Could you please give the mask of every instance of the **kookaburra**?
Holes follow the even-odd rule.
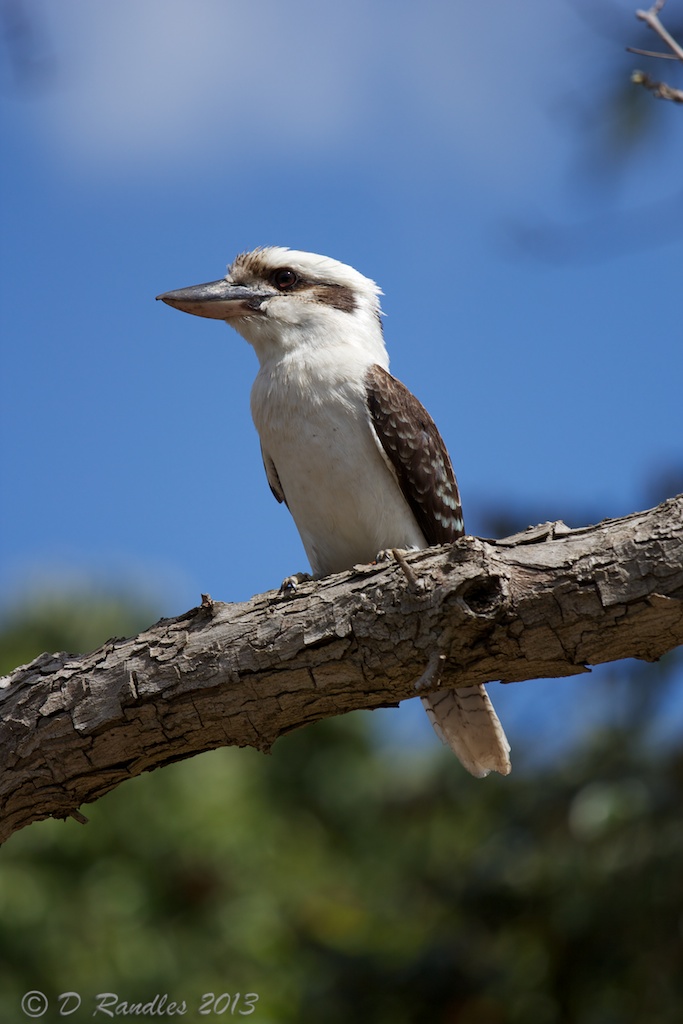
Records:
[[[251,412],[258,432],[268,484],[277,500],[285,503],[293,516],[314,573],[319,577],[374,561],[381,550],[414,549],[455,541],[464,531],[459,492],[447,449],[430,415],[408,389],[388,372],[389,361],[384,342],[377,285],[354,269],[331,258],[279,247],[267,247],[237,256],[223,280],[164,293],[157,298],[185,312],[228,322],[252,345],[261,364],[251,392]],[[422,698],[434,728],[472,774],[482,777],[494,770],[506,775],[510,771],[509,745],[483,685],[437,691]]]

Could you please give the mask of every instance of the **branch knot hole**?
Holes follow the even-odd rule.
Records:
[[[470,614],[479,618],[486,618],[493,619],[504,611],[507,603],[507,590],[504,579],[499,576],[484,575],[465,581],[456,593],[457,602]]]

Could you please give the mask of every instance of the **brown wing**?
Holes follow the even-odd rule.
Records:
[[[268,483],[273,494],[279,503],[283,502],[287,504],[283,489],[274,463],[261,444],[261,452]]]
[[[366,391],[371,420],[380,443],[395,470],[402,491],[429,545],[447,543],[464,534],[464,527],[459,491],[448,452],[433,420],[423,406],[404,385],[379,365],[373,365],[366,373]]]

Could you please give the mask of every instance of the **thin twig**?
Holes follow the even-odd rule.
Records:
[[[683,48],[669,33],[662,24],[658,17],[658,13],[664,5],[665,0],[658,0],[648,11],[636,10],[636,18],[644,21],[669,47],[679,60],[683,61]]]
[[[677,60],[679,59],[675,54],[669,53],[664,53],[656,51],[651,51],[633,47],[626,47],[627,52],[639,55],[667,60]]]
[[[446,665],[446,656],[435,649],[432,653],[429,659],[428,664],[423,673],[415,684],[415,690],[419,692],[424,690],[428,691],[439,685]]]
[[[636,17],[647,24],[671,50],[671,54],[652,52],[628,47],[629,52],[664,59],[675,59],[683,61],[683,48],[663,26],[658,16],[667,0],[657,0],[649,10],[636,10]],[[668,100],[677,103],[683,103],[683,90],[674,88],[663,82],[654,80],[643,71],[634,71],[631,76],[631,81],[651,91],[656,98]]]
[[[631,76],[631,81],[642,86],[652,92],[656,98],[664,99],[679,103],[683,103],[683,90],[676,89],[671,87],[665,83],[654,80],[644,72],[640,71],[634,71]]]
[[[407,562],[401,550],[394,548],[390,552],[401,568],[410,586],[414,590],[420,590],[424,588],[424,582],[417,577],[415,573]]]

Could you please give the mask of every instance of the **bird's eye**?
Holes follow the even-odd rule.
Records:
[[[298,282],[299,278],[295,271],[289,268],[280,268],[274,272],[272,279],[274,285],[281,291],[285,291],[291,289]]]

